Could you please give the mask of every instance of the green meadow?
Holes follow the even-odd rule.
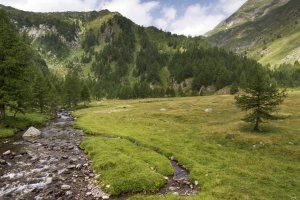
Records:
[[[92,166],[99,175],[99,184],[112,195],[118,195],[126,193],[141,193],[129,199],[257,199],[300,199],[300,91],[290,91],[278,114],[285,117],[282,119],[263,124],[261,133],[255,133],[251,131],[252,127],[241,120],[244,114],[234,104],[234,99],[232,95],[177,98],[130,100],[108,100],[92,103],[90,108],[79,110],[73,114],[78,118],[74,127],[82,129],[87,133],[81,145],[92,161]],[[190,171],[190,181],[199,181],[200,192],[196,196],[190,197],[180,197],[170,194],[159,196],[154,194],[144,196],[144,192],[152,193],[165,184],[165,177],[173,174],[168,158],[172,156]]]

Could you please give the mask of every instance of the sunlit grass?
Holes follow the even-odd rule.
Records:
[[[98,162],[105,162],[110,159],[118,158],[115,152],[122,144],[115,141],[110,143],[111,138],[104,142],[101,135],[121,137],[130,141],[130,145],[136,143],[138,147],[147,148],[168,157],[172,156],[188,169],[189,169],[192,181],[196,180],[200,182],[201,192],[194,199],[288,199],[299,198],[300,194],[300,163],[300,135],[300,91],[294,91],[289,93],[288,97],[282,106],[279,114],[287,117],[286,119],[270,122],[262,126],[263,132],[258,134],[251,131],[253,127],[240,120],[244,114],[235,107],[233,97],[229,95],[223,96],[195,97],[181,98],[94,102],[92,108],[81,110],[74,113],[78,118],[75,126],[84,130],[89,133],[100,137],[86,137],[83,143],[83,147],[97,144],[97,151],[86,149],[88,153],[95,152],[91,158],[95,168]],[[112,168],[103,174],[114,174],[114,176],[105,176],[101,180],[108,184],[126,179],[126,165],[120,160],[117,168],[125,173],[120,174]],[[132,156],[133,163],[143,162],[138,153],[133,151]],[[133,191],[136,186],[132,185],[126,191]],[[168,195],[167,199],[175,199],[175,195]],[[205,108],[212,108],[212,112],[205,112]],[[157,196],[147,198],[158,200]],[[150,180],[156,177],[149,175]],[[145,199],[138,195],[137,199]],[[106,141],[110,144],[107,148]],[[131,181],[131,175],[127,177]],[[138,172],[135,177],[139,177]],[[139,182],[143,184],[143,179]]]

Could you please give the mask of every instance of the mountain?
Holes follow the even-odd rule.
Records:
[[[46,62],[51,71],[64,76],[70,71],[76,71],[89,82],[87,84],[94,98],[98,98],[126,98],[149,97],[201,94],[206,91],[210,93],[234,83],[242,86],[251,79],[251,75],[258,65],[254,60],[247,59],[212,45],[204,37],[188,37],[161,31],[154,27],[140,27],[128,19],[115,12],[109,12],[108,10],[88,12],[37,13],[21,11],[10,7],[0,6],[12,20],[19,31],[25,36],[32,46]]]
[[[300,61],[300,4],[299,0],[248,0],[239,10],[227,19],[219,24],[215,29],[206,34],[208,40],[214,44],[231,50],[242,55],[246,55],[257,60],[263,64],[267,64],[276,65],[284,63],[293,63],[296,61]]]

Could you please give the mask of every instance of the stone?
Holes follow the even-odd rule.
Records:
[[[109,198],[109,196],[105,195],[106,196],[102,196],[102,199],[104,200],[108,200]]]
[[[6,156],[11,154],[11,152],[12,151],[8,150],[2,154],[4,155],[2,156]]]
[[[26,140],[30,140],[30,138],[35,138],[40,136],[41,135],[41,131],[33,127],[31,127],[23,134],[23,138]]]
[[[69,169],[75,169],[77,167],[74,165],[70,165],[66,168]]]
[[[2,159],[0,159],[0,164],[3,164],[1,165],[6,164],[6,161]]]
[[[66,194],[67,196],[71,196],[72,194],[72,192],[71,191],[67,191]]]
[[[207,108],[203,110],[206,111],[204,112],[210,113],[214,110],[211,108]]]
[[[65,190],[64,191],[72,189],[71,188],[71,186],[69,185],[65,185],[65,184],[61,186],[61,190]]]
[[[77,164],[76,167],[76,169],[80,170],[81,168],[82,170],[82,165],[81,164]]]
[[[174,195],[178,196],[180,194],[177,192],[173,192]]]
[[[176,187],[171,187],[173,186],[169,187],[170,192],[171,191],[175,191],[176,189]]]
[[[200,182],[196,181],[193,183],[197,186],[199,183]]]

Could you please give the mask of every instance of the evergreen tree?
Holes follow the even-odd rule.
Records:
[[[230,94],[237,94],[235,93],[239,92],[238,84],[235,82],[231,85],[230,90]]]
[[[78,102],[79,104],[81,94],[80,79],[77,71],[69,71],[67,75],[66,75],[64,88],[65,102],[68,107],[77,106]]]
[[[45,111],[45,107],[48,103],[49,92],[49,88],[46,80],[44,76],[40,70],[37,70],[36,73],[36,79],[33,85],[34,100],[39,108],[41,113],[42,113]]]
[[[244,93],[240,95],[235,97],[236,101],[236,105],[241,108],[241,110],[248,112],[243,121],[254,123],[254,131],[260,131],[259,125],[263,120],[267,120],[276,119],[276,116],[272,115],[272,112],[277,111],[278,107],[283,101],[286,96],[285,90],[280,92],[276,85],[272,83],[267,77],[262,69],[257,67],[254,79],[250,84],[243,89]]]
[[[87,106],[87,105],[90,101],[90,92],[88,87],[84,82],[81,92],[81,100],[83,101],[85,106]]]
[[[24,112],[24,110],[28,101],[28,97],[27,95],[29,91],[26,90],[30,82],[25,74],[28,70],[30,62],[30,52],[28,47],[25,43],[21,41],[20,36],[11,22],[4,11],[0,9],[0,120],[5,119],[5,111],[7,107],[11,108],[18,111]]]

